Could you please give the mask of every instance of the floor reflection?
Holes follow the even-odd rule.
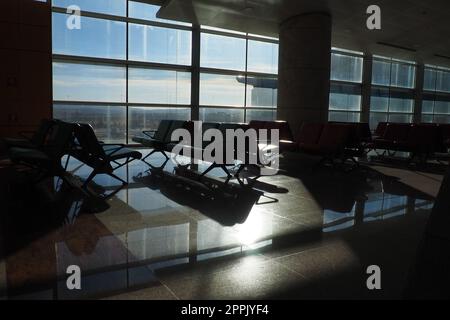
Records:
[[[7,181],[5,195],[6,210],[2,211],[2,229],[0,269],[0,295],[18,298],[30,297],[56,299],[101,298],[145,288],[160,293],[166,289],[160,278],[161,271],[187,267],[200,268],[204,262],[225,258],[236,259],[303,245],[308,246],[340,232],[347,232],[382,221],[409,216],[430,209],[433,204],[433,198],[406,185],[397,179],[379,174],[369,169],[358,173],[345,175],[302,171],[292,171],[263,179],[252,189],[244,189],[231,195],[212,197],[178,186],[175,180],[161,177],[160,171],[148,171],[149,167],[141,162],[135,162],[121,169],[119,175],[130,182],[129,186],[120,191],[101,206],[58,181],[48,181],[43,185],[25,190],[21,188],[26,179],[19,179],[10,172],[0,172]],[[65,285],[66,270],[69,265],[79,265],[83,271],[82,291],[69,291]],[[73,160],[69,167],[81,180],[90,174],[90,169]],[[115,187],[113,180],[106,176],[98,176],[95,183],[106,189]],[[265,194],[279,201],[259,204],[258,200]],[[173,173],[173,164],[169,160],[164,171]],[[221,171],[212,171],[213,176],[220,177]],[[99,211],[91,210],[91,206],[103,209]]]

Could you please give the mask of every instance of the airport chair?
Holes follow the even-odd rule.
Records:
[[[73,144],[73,137],[75,126],[72,124],[55,120],[52,124],[48,137],[42,146],[38,148],[24,148],[14,147],[10,148],[9,153],[11,159],[14,164],[18,164],[26,166],[35,170],[38,172],[38,177],[37,182],[52,176],[57,176],[65,180],[65,175],[66,171],[61,162],[62,156],[69,154]]]
[[[27,132],[28,131],[23,131],[19,133],[23,138],[4,138],[3,140],[7,147],[7,148],[11,148],[16,147],[20,148],[37,149],[44,145],[46,139],[52,127],[55,122],[54,120],[42,119],[37,131],[33,131]],[[31,133],[31,137],[26,135]]]
[[[126,165],[135,160],[143,158],[140,152],[126,148],[124,145],[118,144],[103,144],[99,142],[91,125],[87,124],[77,124],[75,131],[76,144],[71,150],[70,155],[93,169],[93,170],[82,186],[84,190],[90,193],[87,188],[89,183],[99,174],[106,174],[122,182],[122,186],[117,189],[107,196],[109,197],[116,193],[124,186],[129,183],[113,173],[118,169]],[[122,159],[125,161],[121,163]]]

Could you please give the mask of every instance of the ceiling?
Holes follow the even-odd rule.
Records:
[[[450,0],[312,0],[152,0],[147,1],[163,5],[158,14],[161,18],[171,19],[275,37],[278,37],[279,24],[290,17],[307,12],[324,11],[331,13],[333,19],[332,46],[371,53],[450,67]],[[373,3],[381,7],[381,30],[368,30],[366,26],[367,15],[366,8]]]

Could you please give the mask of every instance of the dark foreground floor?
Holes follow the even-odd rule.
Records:
[[[133,299],[233,299],[372,298],[402,298],[408,285],[410,268],[415,264],[417,250],[423,234],[442,177],[438,175],[423,175],[400,169],[393,170],[364,167],[349,173],[329,168],[315,169],[308,160],[287,157],[278,175],[261,179],[252,190],[241,190],[215,194],[213,199],[201,196],[202,190],[188,190],[154,171],[150,173],[143,162],[135,162],[119,171],[119,175],[131,183],[107,201],[88,199],[58,180],[48,181],[36,186],[30,185],[28,176],[6,167],[0,168],[1,205],[0,210],[0,297],[11,299],[31,298],[42,299],[108,298]],[[66,270],[69,265],[79,265],[82,271],[82,291],[69,291],[66,286]],[[381,290],[368,290],[366,268],[377,264],[381,269]],[[109,189],[116,183],[107,177],[98,177],[95,189]],[[89,169],[73,161],[69,168],[82,178],[89,174]],[[172,173],[173,166],[170,161],[164,169]],[[162,160],[156,157],[152,160],[155,165]]]

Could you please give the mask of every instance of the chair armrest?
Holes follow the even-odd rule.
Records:
[[[110,156],[123,149],[126,148],[126,145],[122,144],[102,144],[102,146],[107,146],[118,147],[110,150],[108,150],[113,152],[108,152],[108,154],[106,155]]]
[[[111,143],[104,143],[100,142],[101,145],[104,146],[117,146],[122,148],[127,146],[125,144]]]
[[[36,133],[36,131],[21,131],[20,130],[19,135],[25,139],[30,140],[31,140],[31,137],[28,135],[32,135]]]
[[[153,139],[157,131],[158,130],[145,130],[147,131],[142,131],[143,134]]]

